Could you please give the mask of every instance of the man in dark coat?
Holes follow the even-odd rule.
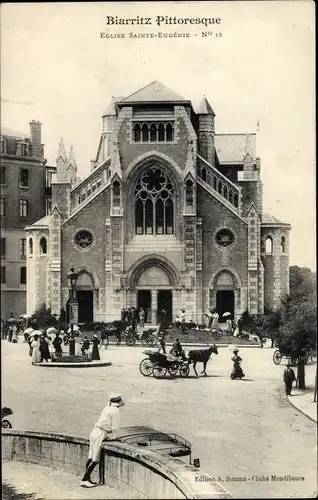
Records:
[[[296,379],[295,374],[289,363],[288,363],[286,368],[284,371],[283,379],[285,386],[286,396],[291,395],[292,385],[293,383]]]
[[[164,332],[168,329],[169,323],[168,317],[165,310],[164,309],[160,312],[159,319],[159,331],[163,331]]]

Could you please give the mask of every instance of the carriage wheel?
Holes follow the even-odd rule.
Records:
[[[3,421],[2,419],[1,426],[3,428],[12,428],[12,426],[10,422],[6,419],[4,419]]]
[[[172,376],[176,375],[179,369],[178,364],[176,363],[171,364],[168,368],[168,371],[171,376]]]
[[[139,369],[140,373],[144,376],[149,376],[152,374],[153,368],[153,363],[151,362],[149,358],[145,358],[140,362]]]
[[[152,334],[149,334],[147,341],[148,346],[152,347],[156,345],[158,340],[156,335]]]
[[[126,344],[127,346],[131,346],[135,345],[135,339],[132,335],[131,337],[127,337],[126,340]]]
[[[148,340],[146,336],[144,335],[142,335],[141,340],[141,342],[143,346],[147,346],[148,344]]]
[[[188,377],[190,372],[190,367],[187,365],[182,365],[179,370],[180,376],[184,377]]]
[[[278,365],[279,363],[280,365],[283,356],[282,355],[279,350],[276,350],[273,355],[273,360],[274,364]]]
[[[160,366],[157,364],[156,363],[153,367],[153,376],[156,378],[161,378],[165,377],[165,376],[167,372],[167,368],[165,367]]]

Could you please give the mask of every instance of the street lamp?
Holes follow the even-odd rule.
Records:
[[[67,278],[69,282],[69,286],[71,287],[72,293],[71,297],[73,298],[74,296],[74,291],[78,276],[73,267],[72,267],[67,275]]]
[[[77,323],[78,317],[78,303],[77,299],[75,295],[75,288],[78,276],[73,267],[72,267],[67,275],[68,282],[71,289],[71,295],[68,301],[68,316],[69,322],[71,326],[71,335],[69,341],[69,355],[75,355],[75,341],[74,337],[73,332],[74,323]]]

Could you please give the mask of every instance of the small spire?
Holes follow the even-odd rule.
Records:
[[[60,158],[66,163],[67,163],[67,159],[64,142],[63,137],[60,138],[60,139],[58,151],[57,156],[57,162]]]
[[[257,127],[256,131],[259,132],[260,132],[260,121],[261,120],[257,119]]]
[[[75,167],[75,169],[77,168],[76,159],[75,160],[74,149],[72,145],[70,146],[69,157],[69,162],[68,160],[69,165],[71,165]]]
[[[196,113],[196,114],[200,115],[201,114],[209,114],[215,116],[215,114],[210,104],[205,96],[206,95],[204,95],[198,106]]]

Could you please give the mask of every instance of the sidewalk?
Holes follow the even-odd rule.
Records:
[[[288,397],[289,402],[297,409],[311,420],[317,423],[317,402],[314,401],[315,378],[317,367],[317,363],[310,365],[306,366],[305,380],[306,384],[306,390],[301,390],[293,387],[292,391],[291,396]]]

